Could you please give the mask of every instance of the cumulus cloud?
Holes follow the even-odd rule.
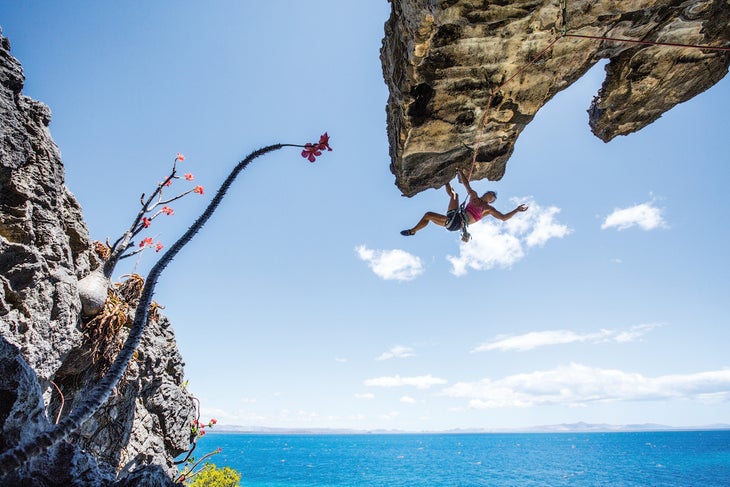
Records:
[[[362,244],[355,249],[360,259],[366,262],[376,275],[386,280],[393,280],[406,281],[411,280],[423,273],[424,269],[420,258],[409,253],[399,249],[387,250],[376,250],[370,249]]]
[[[484,352],[496,350],[503,351],[528,351],[540,347],[581,342],[598,343],[611,341],[619,343],[624,343],[639,340],[642,336],[661,325],[657,323],[650,323],[633,326],[627,330],[614,330],[604,329],[589,333],[579,333],[569,330],[551,330],[531,332],[519,335],[511,336],[501,335],[490,341],[479,345],[472,350],[472,352]]]
[[[575,363],[557,368],[513,375],[496,380],[486,378],[475,382],[459,382],[441,391],[445,396],[468,400],[469,407],[476,409],[511,407],[530,407],[548,405],[584,406],[593,402],[646,401],[677,399],[725,401],[730,400],[730,369],[649,377],[636,373],[612,369],[595,368]]]
[[[365,380],[364,383],[366,386],[377,387],[396,387],[411,386],[420,389],[428,389],[437,385],[442,385],[448,383],[445,379],[434,377],[430,375],[407,377],[401,377],[400,375],[379,377]]]
[[[530,207],[527,212],[519,214],[505,223],[500,222],[490,217],[469,226],[469,231],[472,236],[471,242],[460,244],[460,256],[446,256],[452,267],[452,273],[458,276],[466,274],[468,269],[477,270],[487,270],[497,267],[507,268],[524,257],[526,248],[542,246],[549,240],[555,238],[562,238],[570,234],[573,230],[555,220],[561,209],[553,206],[545,208],[540,206],[531,198],[512,198],[510,202],[515,205],[525,203]]]
[[[666,228],[667,226],[662,214],[663,210],[654,206],[653,201],[622,209],[616,209],[609,215],[605,219],[600,229],[615,228],[620,231],[636,226],[638,226],[646,231],[658,228]]]
[[[381,354],[381,355],[375,358],[379,361],[387,360],[395,358],[406,358],[416,356],[412,348],[398,345],[393,347],[388,351]]]

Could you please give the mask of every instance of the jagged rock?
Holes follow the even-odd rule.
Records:
[[[50,120],[50,109],[20,94],[24,79],[21,65],[8,53],[9,43],[4,37],[0,39],[0,177],[0,332],[9,341],[21,349],[27,361],[41,378],[50,378],[72,348],[80,343],[81,335],[76,325],[80,306],[75,287],[77,274],[89,271],[88,239],[78,204],[62,183],[64,176],[59,151],[51,139],[47,126]]]
[[[20,64],[10,53],[9,41],[0,35],[0,371],[0,453],[48,429],[59,413],[64,416],[98,380],[108,362],[94,359],[94,344],[90,340],[88,320],[82,320],[79,280],[101,264],[92,247],[79,204],[64,185],[64,170],[60,154],[49,133],[50,111],[45,105],[22,95],[24,76]],[[193,399],[183,386],[183,365],[169,321],[159,314],[149,324],[130,368],[110,399],[74,435],[0,479],[0,486],[34,486],[171,485],[176,470],[172,459],[189,448],[192,421],[196,415]],[[131,324],[136,303],[130,304],[125,325],[111,336],[109,342],[117,347]],[[62,390],[65,400],[64,408],[51,381]]]
[[[601,59],[609,59],[604,85],[590,107],[588,120],[594,133],[604,141],[639,130],[676,105],[704,91],[724,77],[730,63],[728,52],[642,45],[563,37],[563,14],[560,0],[483,1],[479,0],[391,0],[392,12],[386,24],[381,56],[384,77],[390,93],[386,112],[392,171],[402,192],[409,197],[428,188],[437,188],[454,177],[457,167],[473,170],[472,179],[500,180],[519,134],[548,100],[574,82]],[[586,0],[567,1],[565,33],[673,43],[730,46],[730,6],[726,0],[637,0],[622,2]],[[500,89],[495,91],[555,40],[555,44],[541,58]],[[482,130],[486,106],[493,93],[492,104]]]
[[[0,376],[0,423],[2,427],[2,435],[0,439],[0,452],[24,440],[29,439],[50,427],[37,377],[25,361],[16,347],[0,336],[0,368],[3,372]],[[19,469],[5,476],[0,478],[0,487],[11,487],[66,486],[95,487],[113,482],[115,477],[112,470],[101,470],[96,461],[77,446],[67,442],[61,442]]]

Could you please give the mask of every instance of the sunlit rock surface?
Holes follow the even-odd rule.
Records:
[[[60,153],[49,133],[50,108],[23,95],[24,73],[18,61],[11,56],[9,40],[0,36],[0,453],[38,435],[84,399],[83,392],[98,381],[110,358],[127,335],[136,302],[127,310],[125,324],[108,335],[110,347],[104,357],[94,359],[93,344],[81,319],[81,307],[77,287],[78,281],[99,263],[92,248],[80,206],[64,184],[64,170]],[[0,486],[31,486],[169,485],[176,470],[172,459],[190,446],[190,426],[196,414],[193,399],[184,386],[183,365],[169,321],[162,315],[151,321],[127,373],[106,404],[70,438],[0,479]]]
[[[591,104],[587,99],[588,121],[594,134],[604,141],[642,129],[674,106],[704,91],[724,77],[730,63],[729,52],[677,47],[663,47],[562,36],[568,34],[699,45],[730,46],[730,2],[726,0],[686,1],[654,0],[567,0],[564,14],[560,1],[408,0],[391,0],[392,12],[386,24],[381,54],[384,77],[390,93],[386,111],[392,171],[399,189],[408,197],[428,188],[439,187],[454,177],[457,167],[473,170],[472,179],[501,180],[520,133],[544,104],[583,75],[600,59],[609,59],[604,85]],[[543,56],[498,90],[505,83],[555,41]],[[495,94],[485,120],[485,111],[491,94]]]

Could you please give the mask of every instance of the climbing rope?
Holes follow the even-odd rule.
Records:
[[[730,47],[699,45],[664,42],[635,40],[631,39],[606,37],[600,36],[594,36],[575,34],[564,34],[564,37],[584,38],[588,39],[610,41],[639,44],[648,45],[662,46],[686,48],[692,48],[706,50],[726,51],[730,51]]]
[[[485,108],[477,135],[477,140],[474,147],[472,163],[466,180],[470,180],[475,166],[479,148],[481,147],[484,136],[484,130],[488,121],[489,115],[493,100],[496,94],[516,77],[536,62],[563,37],[568,37],[617,42],[669,47],[688,48],[719,51],[730,51],[730,47],[701,45],[639,40],[601,36],[596,36],[567,33],[567,0],[560,0],[561,15],[562,19],[561,34],[550,42],[548,46],[539,53],[507,80],[490,92],[487,104]]]
[[[479,130],[480,134],[478,135],[479,139],[483,138],[483,131],[488,120],[488,116],[494,96],[505,86],[526,69],[538,60],[562,37],[558,36],[544,49],[529,62],[521,68],[512,76],[490,93],[487,105],[483,114]],[[477,154],[481,144],[481,140],[477,140],[474,150],[474,153],[471,167],[467,179],[470,180],[476,161]]]

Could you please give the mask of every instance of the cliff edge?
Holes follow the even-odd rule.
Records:
[[[99,323],[83,319],[76,283],[100,263],[88,234],[80,206],[64,184],[64,170],[59,151],[49,133],[50,108],[23,95],[24,74],[20,64],[10,53],[10,41],[0,35],[0,371],[0,452],[37,435],[73,408],[88,387],[100,378],[126,336],[134,314],[135,282],[120,285],[116,328],[99,328]],[[140,346],[117,390],[101,409],[70,438],[0,480],[2,486],[170,485],[177,470],[172,460],[190,447],[192,422],[195,418],[195,402],[183,384],[183,361],[177,349],[171,324],[159,313],[150,321]]]
[[[664,112],[711,87],[726,75],[730,61],[730,51],[659,45],[655,43],[730,47],[730,3],[726,0],[635,0],[631,1],[547,0],[483,1],[467,0],[390,0],[393,9],[386,24],[381,53],[384,78],[390,93],[386,110],[392,172],[402,193],[408,197],[429,188],[436,188],[453,178],[458,167],[473,171],[471,179],[501,180],[520,133],[544,104],[587,72],[599,60],[608,59],[605,82],[588,109],[592,132],[604,141],[639,130],[659,118]],[[596,37],[626,39],[634,42],[607,41]]]

